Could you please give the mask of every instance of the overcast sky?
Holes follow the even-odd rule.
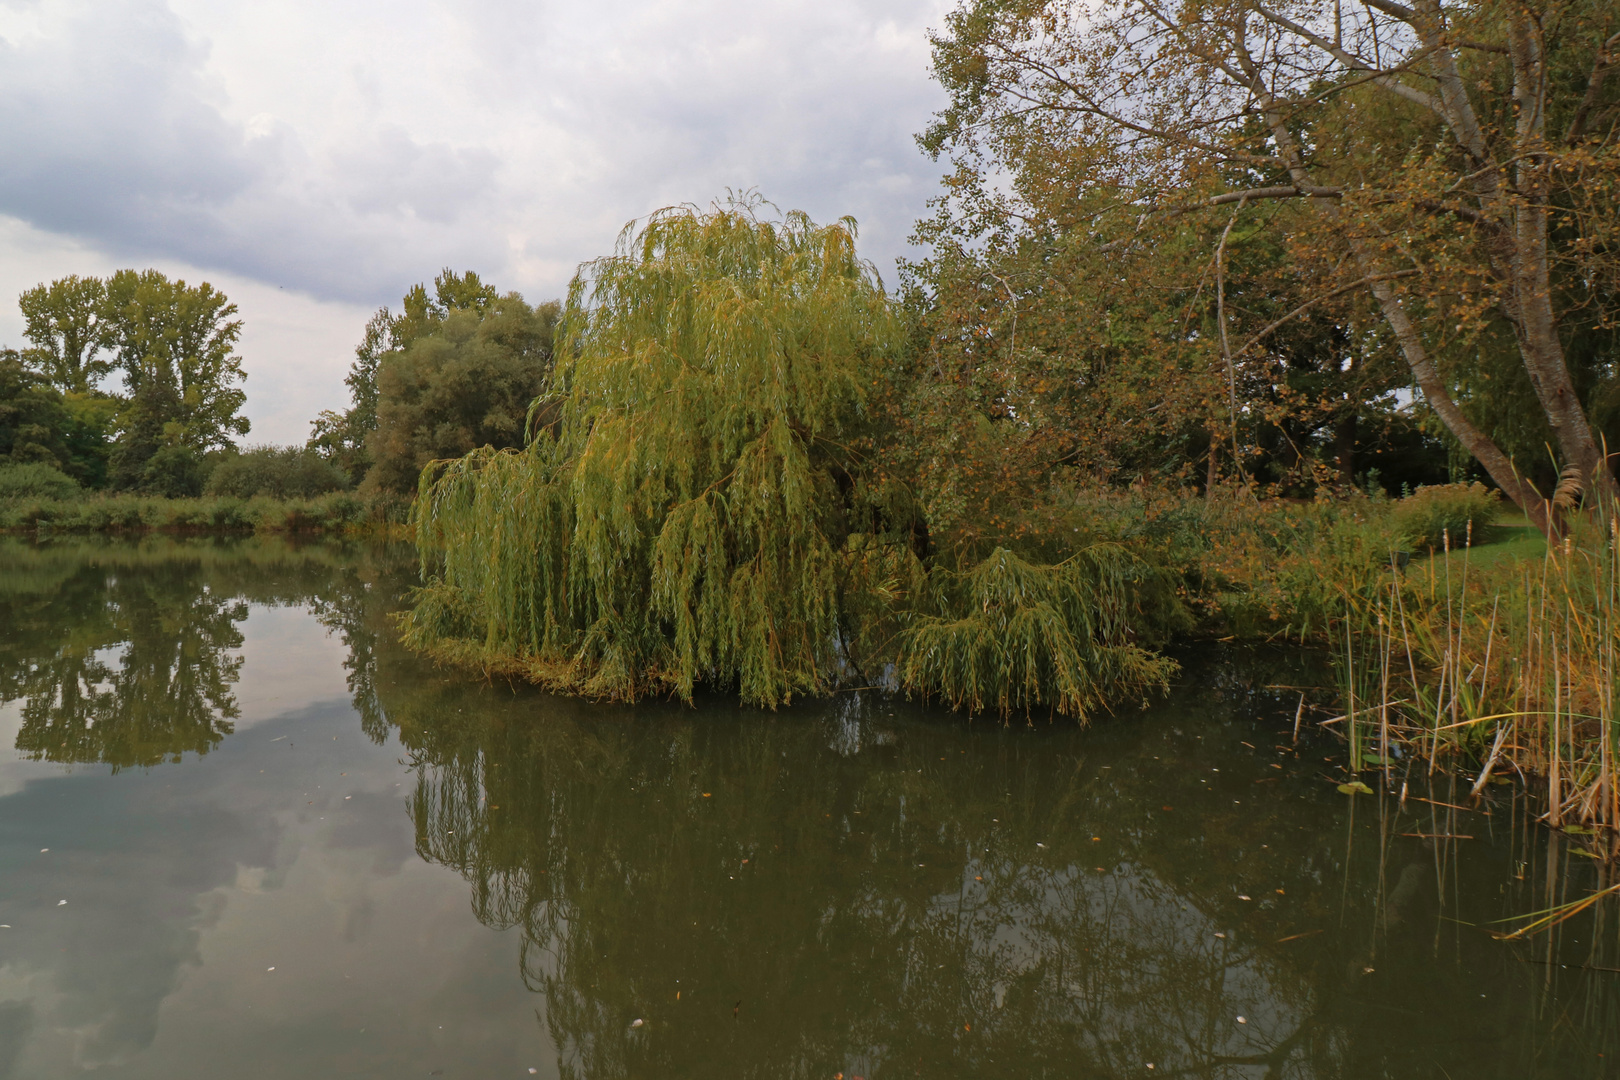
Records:
[[[894,261],[942,172],[912,142],[944,98],[929,78],[926,30],[943,22],[946,0],[529,0],[368,0],[231,3],[206,0],[0,0],[0,344],[21,343],[14,296],[43,279],[147,266],[222,287],[242,309],[251,441],[301,442],[316,411],[344,404],[342,379],[368,313],[449,265],[538,300],[560,295],[578,262],[608,252],[624,222],[675,202],[709,203],[728,188],[753,188],[784,209],[801,208],[820,221],[851,213],[861,221],[861,247],[892,285]]]

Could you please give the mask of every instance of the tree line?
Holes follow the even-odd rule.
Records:
[[[521,445],[531,402],[543,391],[559,304],[532,306],[516,293],[500,293],[474,273],[445,270],[431,284],[412,287],[396,313],[385,306],[367,324],[346,381],[351,399],[347,409],[320,413],[304,446],[238,446],[248,431],[236,304],[208,283],[192,286],[153,270],[119,272],[105,279],[72,276],[37,286],[20,296],[27,347],[0,352],[0,467],[28,466],[29,492],[63,493],[78,488],[173,497],[203,495],[298,497],[351,488],[384,499],[414,492],[419,472],[432,459],[458,456],[482,445]],[[40,468],[67,487],[40,483]]]
[[[229,447],[250,428],[240,411],[245,401],[241,360],[235,350],[242,329],[236,306],[207,282],[194,287],[154,270],[123,270],[105,278],[71,276],[30,289],[19,298],[27,348],[0,350],[0,461],[51,466],[86,487],[185,495],[200,489],[205,459]]]
[[[625,229],[615,254],[581,266],[562,314],[558,365],[536,407],[554,417],[518,450],[490,446],[424,471],[416,517],[426,583],[403,627],[413,647],[584,695],[628,698],[721,685],[762,706],[873,680],[973,710],[1088,712],[1163,687],[1174,667],[1153,645],[1196,624],[1199,598],[1229,619],[1228,594],[1257,592],[1264,608],[1342,619],[1346,583],[1387,572],[1396,538],[1369,536],[1352,514],[1300,522],[1248,508],[1225,522],[1187,505],[1187,493],[1341,500],[1415,483],[1483,475],[1549,536],[1583,500],[1617,493],[1608,454],[1620,370],[1620,94],[1609,75],[1620,40],[1613,4],[1592,0],[1528,3],[1358,2],[962,0],[933,39],[935,72],[950,98],[919,143],[952,167],[916,237],[927,255],[905,267],[897,298],[855,254],[853,222],[821,226],[756,201],[662,211]],[[1258,590],[1209,553],[1219,544],[1281,561],[1317,544],[1321,574]],[[1181,494],[1148,511],[1107,494],[1140,486]]]
[[[904,265],[893,303],[905,345],[869,406],[900,432],[893,461],[935,535],[999,535],[995,522],[1041,514],[1054,482],[1147,483],[1206,492],[1226,486],[1293,498],[1484,478],[1550,531],[1549,500],[1615,490],[1605,446],[1620,439],[1620,163],[1617,17],[1604,0],[1442,3],[1221,0],[1194,8],[1153,0],[1082,5],[1072,0],[962,0],[933,38],[934,72],[949,99],[918,143],[950,170],[914,236],[924,255]],[[298,473],[310,484],[407,495],[428,462],[525,444],[536,428],[530,405],[547,396],[561,306],[500,292],[472,273],[447,270],[368,322],[348,377],[350,406],[318,416],[306,447],[233,455],[245,431],[234,305],[212,288],[169,281],[156,271],[50,282],[22,297],[29,345],[0,363],[0,456],[51,462],[86,485],[174,494],[203,485],[209,466],[242,456],[214,486],[243,491]]]

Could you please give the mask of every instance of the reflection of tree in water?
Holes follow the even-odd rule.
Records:
[[[1584,997],[1537,982],[1529,965],[1465,923],[1499,917],[1502,907],[1442,908],[1443,895],[1502,903],[1505,860],[1459,861],[1399,837],[1400,831],[1450,832],[1447,821],[1398,824],[1373,801],[1248,796],[1278,775],[1229,735],[1234,756],[1208,749],[1222,734],[1224,705],[1175,706],[1174,738],[1207,742],[1192,759],[1162,762],[1118,749],[1135,737],[1125,725],[1071,740],[1061,731],[988,731],[894,721],[854,707],[821,715],[740,716],[730,707],[630,713],[491,688],[462,688],[383,648],[378,686],[420,773],[410,808],[420,854],[465,876],[480,921],[519,929],[522,977],[539,994],[564,1076],[592,1080],[637,1076],[1142,1076],[1341,1078],[1459,1076],[1597,1076],[1589,1034],[1609,1023],[1549,1024],[1572,1005],[1614,1019],[1615,995]],[[1196,700],[1241,697],[1242,686],[1203,679]],[[1253,770],[1219,791],[1210,768]],[[1093,739],[1115,748],[1088,764]],[[1545,906],[1526,897],[1512,911]]]
[[[347,574],[333,581],[329,587],[311,601],[311,608],[317,619],[331,631],[339,634],[347,647],[347,654],[343,662],[346,673],[345,680],[353,706],[359,716],[362,730],[372,741],[380,744],[386,740],[390,729],[378,698],[376,683],[376,653],[380,641],[388,632],[384,621],[387,605],[384,599],[374,594],[382,583],[372,575]]]
[[[1141,807],[1087,785],[1071,757],[1042,750],[1040,738],[991,740],[968,758],[955,732],[909,729],[895,741],[869,723],[684,717],[629,721],[530,696],[502,708],[485,696],[402,689],[394,715],[421,771],[411,808],[421,854],[466,876],[477,916],[491,927],[521,927],[523,978],[547,999],[545,1016],[567,1076],[600,1080],[623,1076],[1141,1075],[1150,1061],[1160,1074],[1348,1076],[1349,1049],[1316,1018],[1345,971],[1311,953],[1264,947],[1287,932],[1266,926],[1251,939],[1214,937],[1218,925],[1173,882],[1177,852],[1151,850],[1166,839],[1134,819]],[[1195,879],[1209,859],[1194,855],[1185,877]]]
[[[15,746],[32,757],[64,762],[107,762],[117,767],[146,766],[177,758],[186,751],[205,753],[231,732],[238,708],[231,690],[242,660],[228,652],[243,644],[236,625],[247,617],[246,603],[210,590],[202,566],[182,561],[113,571],[86,563],[51,597],[8,604],[7,658],[0,673],[0,697],[22,700],[23,723]]]
[[[318,617],[349,644],[350,685],[358,701],[375,699],[362,683],[372,668],[368,658],[377,633],[368,620],[368,582],[389,559],[328,547],[298,548],[279,541],[185,543],[164,540],[138,544],[95,543],[33,546],[7,540],[0,549],[0,700],[21,700],[22,723],[15,748],[38,759],[65,762],[107,762],[116,768],[154,765],[190,752],[205,754],[231,732],[239,710],[232,688],[241,667],[239,624],[247,617],[249,604],[312,604]],[[375,710],[368,732],[387,728]]]

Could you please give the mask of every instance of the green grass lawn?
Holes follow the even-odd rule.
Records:
[[[1471,564],[1484,566],[1497,565],[1512,561],[1539,560],[1545,556],[1547,549],[1545,537],[1518,511],[1502,515],[1495,523],[1478,530],[1481,534],[1469,554]],[[1422,561],[1414,553],[1413,564]]]

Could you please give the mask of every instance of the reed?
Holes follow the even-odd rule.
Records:
[[[1403,572],[1391,563],[1374,591],[1342,590],[1344,605],[1339,664],[1352,769],[1360,771],[1369,760],[1358,741],[1375,714],[1382,739],[1400,744],[1429,770],[1477,765],[1472,794],[1511,773],[1543,790],[1547,825],[1569,829],[1620,826],[1620,801],[1615,772],[1619,731],[1615,710],[1616,649],[1620,639],[1620,519],[1613,506],[1605,505],[1571,523],[1566,536],[1538,559],[1478,562],[1471,524],[1459,538],[1445,532],[1439,552]],[[1390,773],[1389,750],[1383,749],[1373,761]]]

